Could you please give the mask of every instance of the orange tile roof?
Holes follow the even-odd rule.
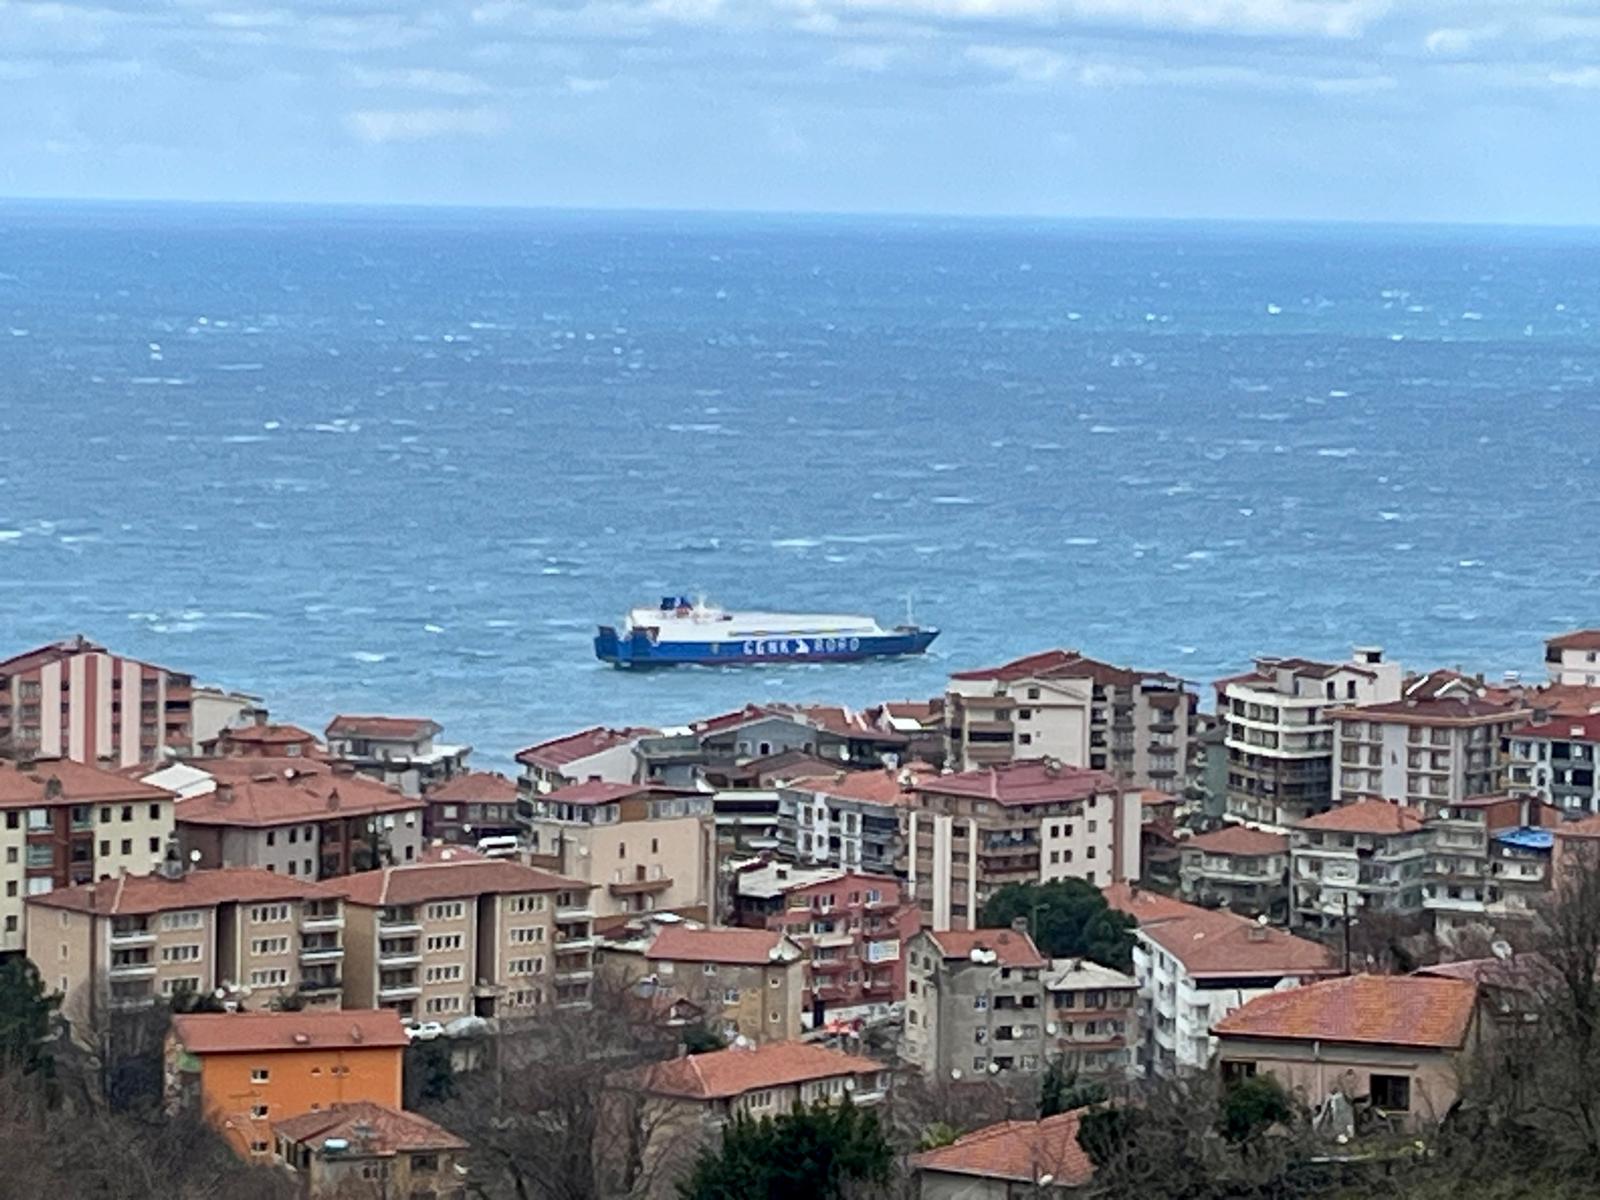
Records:
[[[256,868],[234,867],[189,871],[175,880],[158,875],[122,875],[115,879],[63,888],[28,898],[28,902],[39,906],[106,915],[135,915],[187,909],[213,907],[224,902],[258,902],[301,899],[337,898],[339,894],[325,885]]]
[[[1091,658],[1074,649],[1055,649],[1026,656],[995,667],[953,673],[951,678],[956,680],[1013,682],[1027,678],[1087,678],[1103,685],[1133,687],[1145,681],[1178,682],[1177,677],[1163,673],[1120,667]]]
[[[444,783],[427,791],[426,798],[429,802],[510,803],[517,799],[517,788],[515,782],[503,774],[485,771],[469,771],[452,777]]]
[[[334,1104],[325,1110],[303,1114],[272,1123],[274,1132],[292,1142],[315,1141],[318,1145],[330,1138],[346,1139],[350,1147],[346,1153],[351,1157],[388,1156],[401,1153],[467,1149],[467,1142],[420,1115],[371,1102]]]
[[[1528,723],[1516,729],[1514,736],[1557,740],[1593,742],[1600,741],[1600,714],[1586,713],[1581,715],[1555,715],[1549,720],[1541,724]]]
[[[282,760],[293,765],[282,771],[272,769],[275,759],[206,760],[201,767],[219,777],[214,791],[180,800],[175,807],[175,820],[181,824],[220,826],[266,827],[347,816],[411,811],[423,808],[423,800],[408,797],[382,783],[354,773],[343,774],[319,764],[297,759]]]
[[[1039,968],[1048,964],[1026,932],[1005,928],[993,929],[924,931],[939,949],[944,958],[970,960],[974,951],[988,951],[995,954],[997,965],[1016,968]]]
[[[168,790],[130,779],[119,773],[64,758],[41,758],[29,761],[0,760],[0,808],[36,807],[75,804],[169,801],[176,797]]]
[[[470,855],[381,868],[326,881],[325,885],[353,902],[371,907],[420,903],[441,899],[465,898],[485,894],[513,894],[575,890],[587,894],[592,885],[515,862]]]
[[[1182,847],[1200,850],[1206,853],[1239,856],[1262,856],[1288,853],[1288,835],[1270,833],[1238,825],[1229,825],[1209,833],[1196,836],[1180,843]]]
[[[1294,828],[1302,830],[1390,835],[1414,833],[1423,829],[1424,816],[1414,809],[1382,799],[1370,798],[1340,806],[1297,823]]]
[[[242,744],[261,745],[278,745],[316,743],[316,736],[309,731],[295,725],[283,723],[270,723],[224,728],[217,736],[219,740]]]
[[[1049,1174],[1055,1187],[1080,1187],[1093,1179],[1094,1164],[1078,1142],[1079,1120],[1084,1110],[1078,1109],[1036,1121],[1005,1121],[970,1132],[949,1145],[912,1156],[912,1166],[920,1171],[966,1175],[1035,1185],[1044,1176]]]
[[[1377,976],[1364,974],[1318,982],[1257,997],[1223,1018],[1212,1029],[1219,1036],[1321,1041],[1442,1049],[1461,1048],[1473,1015],[1478,988],[1469,980],[1420,976]]]
[[[1134,917],[1141,927],[1154,922],[1183,917],[1202,915],[1209,910],[1177,900],[1157,891],[1124,882],[1116,882],[1100,889],[1109,907]]]
[[[551,768],[560,768],[572,762],[636,740],[641,737],[659,735],[659,730],[646,727],[632,727],[617,729],[596,726],[528,747],[518,752],[514,757],[520,763]]]
[[[383,740],[399,740],[414,741],[439,734],[443,728],[431,719],[416,717],[401,717],[341,714],[335,716],[326,728],[325,735],[329,737],[362,737]]]
[[[1176,917],[1141,925],[1141,935],[1155,942],[1183,964],[1186,972],[1194,978],[1219,979],[1243,977],[1284,977],[1331,973],[1337,969],[1330,948],[1225,911],[1199,911],[1196,915]]]
[[[652,1066],[646,1074],[646,1088],[657,1094],[704,1100],[735,1097],[753,1090],[884,1071],[883,1063],[815,1044],[787,1041],[685,1056]]]
[[[845,799],[890,805],[913,803],[916,786],[935,780],[937,774],[930,769],[909,768],[852,771],[842,770],[824,775],[812,775],[796,779],[789,783],[789,788]],[[907,783],[901,781],[902,769],[909,774]]]
[[[398,1014],[391,1009],[282,1012],[198,1013],[173,1016],[171,1025],[175,1037],[184,1048],[194,1054],[300,1050],[312,1048],[405,1047],[409,1042]]]
[[[1600,650],[1600,629],[1585,629],[1573,631],[1555,636],[1546,641],[1547,648],[1558,650]]]
[[[665,797],[692,794],[690,789],[676,789],[650,784],[620,783],[591,780],[565,786],[548,793],[542,798],[548,801],[582,805],[595,805],[613,803],[636,796],[654,794]]]
[[[950,795],[991,800],[1005,806],[1056,803],[1081,799],[1118,790],[1115,781],[1104,772],[1068,766],[1051,759],[1027,759],[961,773],[931,777],[918,785],[917,792],[932,795]]]
[[[660,929],[645,955],[648,960],[763,966],[779,960],[778,953],[785,940],[782,931],[727,928],[693,928],[672,924]]]

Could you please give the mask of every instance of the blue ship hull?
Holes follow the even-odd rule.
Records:
[[[923,653],[937,636],[938,630],[913,628],[899,629],[882,635],[854,637],[816,637],[795,635],[715,642],[706,641],[655,642],[642,630],[621,638],[613,627],[602,626],[594,641],[596,657],[621,668],[644,668],[683,665],[739,665],[772,663],[843,662]]]

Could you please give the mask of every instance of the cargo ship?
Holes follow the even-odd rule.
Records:
[[[682,596],[667,596],[655,607],[632,608],[620,627],[600,626],[594,642],[598,659],[625,668],[683,665],[736,665],[768,663],[853,661],[924,653],[939,631],[911,623],[885,628],[872,618],[852,615],[732,611]]]

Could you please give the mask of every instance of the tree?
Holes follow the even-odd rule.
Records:
[[[682,1043],[687,1054],[701,1054],[726,1048],[728,1041],[719,1033],[702,1022],[685,1026],[682,1032]]]
[[[1273,1125],[1292,1121],[1294,1112],[1290,1099],[1276,1079],[1269,1074],[1259,1074],[1231,1082],[1224,1089],[1218,1122],[1220,1130],[1229,1141],[1237,1144],[1248,1141]]]
[[[418,1107],[430,1103],[441,1103],[452,1099],[458,1094],[450,1044],[440,1038],[413,1042],[406,1048],[403,1060],[403,1093],[407,1107]]]
[[[1040,1087],[1039,1114],[1042,1118],[1103,1102],[1107,1099],[1107,1090],[1103,1084],[1091,1079],[1081,1079],[1076,1071],[1068,1068],[1060,1056],[1050,1059]]]
[[[60,995],[46,993],[41,977],[32,962],[17,955],[0,966],[0,1068],[20,1071],[25,1075],[40,1073],[48,1076],[53,1070],[54,1061],[48,1046],[54,1031],[54,1018],[61,1001]]]
[[[996,891],[981,909],[980,922],[986,928],[1010,926],[1018,918],[1026,922],[1040,950],[1051,957],[1084,958],[1121,971],[1131,970],[1136,920],[1109,906],[1100,890],[1083,880],[1073,878],[1041,884],[1009,884]]]
[[[861,1186],[888,1188],[895,1155],[874,1113],[846,1101],[836,1105],[821,1103],[757,1122],[741,1114],[724,1130],[720,1146],[702,1152],[690,1176],[678,1189],[682,1200],[834,1200]]]

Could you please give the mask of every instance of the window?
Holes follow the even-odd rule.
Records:
[[[251,1142],[251,1153],[254,1155],[264,1155],[268,1152],[269,1146],[266,1141],[257,1140]]]
[[[159,821],[161,817],[160,803],[151,803],[149,806],[149,819],[153,821]]]
[[[412,1154],[411,1161],[411,1168],[413,1173],[430,1173],[438,1171],[438,1156],[432,1153]]]
[[[544,911],[546,899],[542,894],[515,896],[510,903],[510,911],[515,914]]]
[[[148,838],[149,850],[152,854],[160,853],[161,849],[160,838],[155,836]]]
[[[1398,1112],[1410,1112],[1410,1077],[1406,1076],[1371,1074],[1370,1079],[1370,1098],[1373,1105],[1381,1109]]]
[[[276,843],[276,831],[269,829],[266,833],[265,841],[267,846],[274,846]]]
[[[120,843],[120,853],[125,856],[132,854],[133,848],[133,843],[131,838],[123,838]]]
[[[251,1115],[252,1119],[263,1120],[267,1118],[268,1114],[268,1105],[264,1104],[254,1104],[251,1108]]]
[[[463,917],[465,909],[464,901],[449,901],[427,905],[426,913],[427,919],[432,921],[447,920],[458,920]]]
[[[727,988],[724,992],[724,1004],[735,1004],[739,1002],[740,996],[740,991],[736,988]]]
[[[287,969],[279,967],[252,971],[249,978],[251,987],[272,987],[285,985],[289,979]]]
[[[450,965],[429,966],[425,972],[425,982],[429,983],[454,982],[460,981],[463,977],[463,968],[461,964],[448,964]]]
[[[287,904],[253,905],[250,910],[251,923],[260,924],[278,923],[288,921],[290,916],[290,910]]]
[[[457,951],[461,949],[464,937],[459,933],[444,935],[429,935],[425,940],[425,947],[428,952]]]
[[[436,1014],[460,1012],[462,1008],[462,999],[459,994],[439,997],[430,997],[425,1004],[425,1011],[431,1014]]]
[[[107,839],[102,839],[99,844],[99,852],[102,857],[109,857],[111,852],[111,842]],[[15,862],[15,850],[8,850],[8,862]]]
[[[121,810],[121,814],[120,818],[122,822],[131,822],[133,819],[133,807],[130,805],[124,805]]]
[[[987,995],[979,995],[974,997],[974,1011],[986,1011],[989,1006],[989,999]]]
[[[160,924],[163,930],[193,929],[202,926],[202,913],[198,910],[187,910],[189,911],[171,912],[162,915]]]
[[[270,1072],[269,1068],[260,1067],[251,1069],[251,1083],[267,1083],[270,1079]]]
[[[285,936],[276,937],[252,939],[251,946],[251,954],[257,956],[273,956],[289,953],[289,938]]]
[[[705,963],[702,967],[703,974],[706,976],[715,976],[717,972],[716,964],[712,963]]]
[[[1224,1060],[1221,1064],[1221,1074],[1225,1083],[1230,1083],[1255,1076],[1257,1072],[1257,1065],[1254,1061]]]
[[[539,944],[545,941],[545,930],[543,926],[514,927],[510,932],[510,941],[514,944]]]
[[[508,963],[508,974],[516,976],[523,976],[541,974],[543,970],[543,957],[538,957],[511,959]]]
[[[201,956],[201,948],[199,944],[184,944],[162,947],[161,952],[161,961],[170,963],[198,961]]]
[[[163,995],[171,996],[177,994],[198,992],[200,987],[200,979],[196,977],[180,977],[164,979],[161,984],[161,991]]]

